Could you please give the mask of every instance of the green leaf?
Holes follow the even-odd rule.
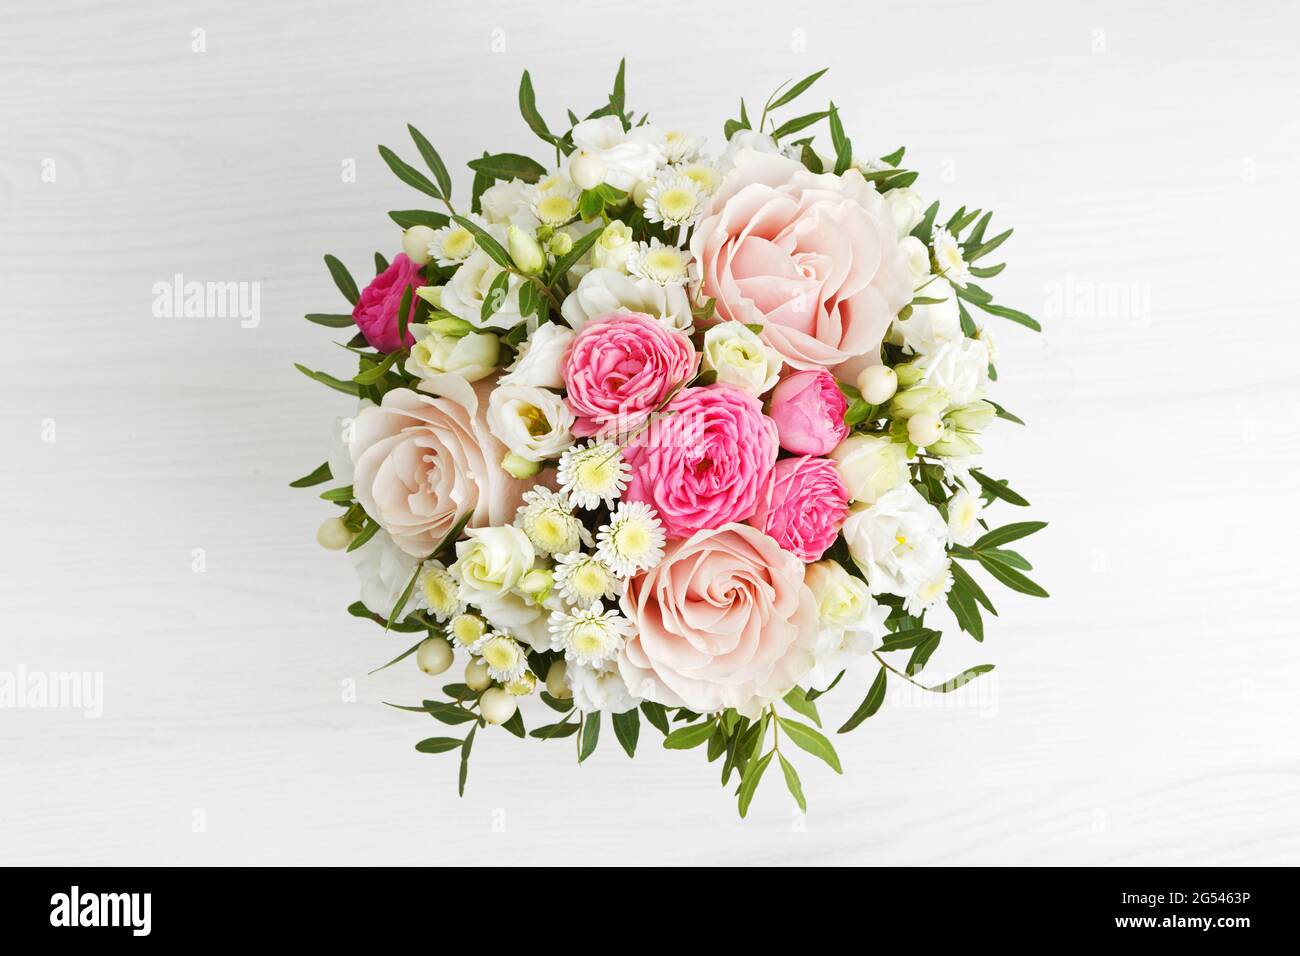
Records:
[[[548,707],[561,713],[566,713],[573,709],[573,703],[572,699],[557,699],[545,691],[540,692],[541,699]]]
[[[454,544],[472,516],[473,511],[467,511],[448,532],[430,555],[429,559],[436,559],[450,546]]]
[[[390,149],[383,145],[379,145],[378,150],[381,156],[394,174],[404,183],[434,198],[440,199],[444,198],[435,184],[416,168],[406,163]]]
[[[822,760],[838,773],[843,773],[838,756],[830,742],[825,736],[805,724],[783,717],[777,717],[779,726],[797,746]]]
[[[905,671],[908,676],[913,676],[922,670],[939,645],[942,637],[941,633],[935,633],[916,646],[906,666]]]
[[[984,637],[983,623],[978,604],[970,591],[958,583],[954,573],[954,582],[946,597],[946,603],[956,618],[960,628],[971,635],[978,642],[982,642]],[[951,566],[958,567],[954,561]]]
[[[580,751],[578,757],[578,762],[581,763],[595,751],[598,742],[600,729],[600,711],[595,711],[586,715],[582,730]]]
[[[905,154],[905,147],[899,147],[896,151],[881,157],[881,161],[891,166],[897,167]]]
[[[348,485],[322,492],[319,496],[322,500],[338,503],[345,502],[350,502],[354,497],[354,491],[352,486]]]
[[[333,280],[340,291],[350,304],[356,305],[360,295],[357,285],[347,269],[339,259],[332,255],[326,254],[324,260]]]
[[[807,697],[803,689],[796,686],[783,698],[786,704],[794,711],[814,721],[817,726],[821,728],[821,720],[815,704]]]
[[[836,153],[836,161],[834,172],[837,176],[842,174],[852,165],[852,147],[851,142],[845,134],[837,109],[832,102],[830,112],[830,128],[832,143]]]
[[[769,752],[757,761],[749,765],[742,779],[738,795],[738,808],[740,816],[744,818],[763,774],[770,763],[774,752]]]
[[[389,262],[378,250],[375,254],[376,275],[380,274],[387,270],[389,266]]]
[[[411,307],[414,289],[413,285],[407,284],[400,300],[397,316],[398,320],[397,326],[399,342],[404,342],[407,336],[410,321],[412,316]],[[420,307],[417,305],[417,312]]]
[[[931,242],[933,235],[933,228],[940,204],[936,200],[927,209],[921,221],[913,228],[911,235],[919,239],[927,245]]]
[[[379,529],[379,524],[372,519],[368,519],[361,532],[359,532],[349,544],[346,550],[349,552],[357,550],[375,536]]]
[[[778,140],[784,136],[787,136],[813,125],[829,116],[829,111],[820,111],[808,114],[790,120],[780,126],[771,134],[774,140]]]
[[[408,601],[422,570],[422,563],[417,563],[409,580],[387,619],[389,623],[386,630],[395,622],[399,620],[400,616]]]
[[[969,594],[990,613],[996,616],[997,612],[986,594],[965,569],[955,562],[951,562],[950,566],[954,581],[954,588],[961,588]]]
[[[351,314],[326,314],[312,313],[305,316],[307,321],[323,326],[333,328],[342,328],[354,325],[354,320]]]
[[[882,652],[888,652],[897,650],[914,648],[938,632],[925,628],[909,628],[886,635],[877,651]]]
[[[453,221],[462,226],[474,236],[477,244],[494,262],[507,270],[512,270],[513,262],[505,248],[492,236],[478,224],[471,220],[461,216],[452,216]]]
[[[636,708],[612,715],[612,722],[617,739],[630,758],[634,757],[639,735],[640,719]]]
[[[997,417],[1022,425],[1026,425],[1024,421],[995,402],[988,401],[994,407]]]
[[[823,689],[810,689],[806,691],[805,696],[810,701],[814,701],[834,688],[847,672],[842,669],[831,682]]]
[[[580,724],[570,721],[566,721],[543,726],[535,729],[529,733],[531,737],[542,739],[560,739],[573,735],[579,728]]]
[[[422,157],[434,175],[443,199],[449,199],[451,195],[452,185],[450,174],[440,156],[424,135],[412,125],[408,124],[408,130]]]
[[[975,302],[977,306],[987,313],[1013,321],[1032,330],[1041,332],[1042,328],[1039,322],[1023,312],[1003,306],[990,303]]]
[[[801,811],[806,813],[807,809],[806,801],[797,772],[794,767],[784,756],[778,753],[780,763],[788,790],[794,798]]]
[[[824,68],[802,79],[790,87],[777,99],[771,102],[767,108],[769,112],[787,104],[791,102],[814,84],[820,77],[826,73],[828,68]]]
[[[464,743],[461,739],[450,737],[430,737],[419,742],[414,746],[418,752],[432,754],[447,752],[454,749],[462,748]]]
[[[506,721],[501,724],[502,728],[506,730],[515,736],[522,739],[526,737],[526,731],[523,723],[522,712],[517,708],[515,713]]]
[[[368,385],[375,384],[382,380],[400,353],[392,352],[385,356],[381,362],[360,372],[353,377],[353,381],[361,385]],[[408,290],[404,297],[404,301],[409,301],[409,285]]]
[[[330,479],[332,475],[328,462],[322,464],[310,473],[289,483],[289,486],[294,488],[309,487],[322,483]]]
[[[610,96],[610,104],[621,119],[626,111],[625,100],[625,57],[620,62]]]
[[[995,548],[1030,535],[1047,526],[1047,522],[1039,521],[1029,521],[1010,524],[987,532],[972,545],[973,549],[977,551],[990,548]]]
[[[948,693],[964,685],[977,677],[994,669],[994,664],[984,664],[969,668],[943,684],[926,687],[925,690],[941,693]]]
[[[1011,589],[1028,595],[1045,598],[1050,596],[1047,591],[1024,575],[998,560],[984,553],[977,552],[977,557],[980,563],[989,574]]]
[[[668,734],[664,739],[663,746],[667,749],[691,749],[706,742],[712,734],[714,725],[712,721],[705,722],[680,728]]]
[[[399,226],[404,229],[417,225],[423,225],[435,229],[441,228],[449,223],[450,219],[447,214],[424,210],[397,210],[388,212],[388,216]]]
[[[535,93],[529,72],[525,70],[522,74],[518,97],[520,112],[530,129],[540,138],[550,144],[565,148],[563,142],[550,132],[549,128],[537,109]]]
[[[575,241],[569,252],[557,259],[549,275],[548,285],[553,286],[563,278],[567,273],[592,247],[600,239],[604,228],[592,230]]]
[[[458,795],[463,797],[468,771],[468,761],[478,724],[476,722],[469,732],[462,745],[458,784]]]
[[[484,297],[481,308],[481,320],[485,325],[491,318],[505,303],[508,296],[511,273],[503,270],[499,272],[493,281]]]
[[[985,475],[980,471],[973,469],[969,472],[991,497],[1001,499],[1013,505],[1024,507],[1029,506],[1029,502],[1017,493],[1010,489],[1006,482],[993,479]]]
[[[391,666],[399,662],[417,651],[420,646],[426,638],[422,638],[405,651],[383,665],[367,673],[368,677]]]
[[[972,245],[970,239],[963,247],[963,257],[968,264],[973,263],[996,249],[1013,234],[1014,229],[1009,229],[991,239],[976,246]],[[972,239],[976,241],[983,236],[981,231],[978,238],[972,233]]]
[[[838,729],[837,733],[848,733],[879,710],[884,701],[887,688],[887,678],[888,672],[886,668],[881,667],[866,696],[862,703],[846,722]]]
[[[640,706],[640,710],[650,722],[666,736],[670,733],[670,728],[666,712],[662,705],[652,701],[643,701]]]
[[[536,183],[546,171],[542,165],[529,157],[514,153],[500,153],[472,160],[467,165],[476,172],[490,176],[496,180],[509,180],[517,178],[529,183]]]

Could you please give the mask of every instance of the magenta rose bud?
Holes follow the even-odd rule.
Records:
[[[792,453],[802,455],[825,455],[847,437],[849,430],[844,421],[847,401],[830,373],[824,369],[795,372],[780,382],[772,392],[769,415],[777,425],[781,447]]]
[[[420,273],[420,267],[403,253],[397,255],[386,270],[375,276],[361,293],[352,314],[356,324],[371,346],[382,352],[391,352],[414,344],[414,339],[408,328],[404,339],[398,336],[398,310],[405,291],[409,285],[413,291],[426,284]],[[415,300],[413,295],[409,310],[414,312]]]
[[[759,399],[733,386],[719,384],[683,389],[667,405],[664,412],[625,449],[625,458],[632,470],[624,500],[645,502],[657,511],[668,539],[687,538],[695,532],[749,519],[769,494],[778,448],[775,424],[763,414]]]
[[[635,313],[617,313],[592,319],[583,326],[567,351],[563,366],[567,404],[577,419],[571,431],[580,438],[596,434],[624,434],[635,430],[678,388],[694,375],[697,355],[687,335],[672,331],[647,315]]]
[[[831,459],[806,457],[779,460],[774,471],[774,482],[770,499],[762,504],[748,523],[770,536],[783,548],[807,563],[818,561],[833,543],[849,511],[849,492]]]

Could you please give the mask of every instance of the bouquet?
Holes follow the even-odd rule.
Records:
[[[407,709],[450,728],[415,745],[420,753],[458,753],[461,794],[476,733],[491,727],[542,743],[572,737],[581,763],[610,732],[631,758],[647,722],[670,750],[702,749],[737,796],[741,817],[774,759],[798,807],[807,805],[793,757],[800,749],[843,772],[818,706],[850,669],[875,669],[865,697],[837,729],[846,734],[877,712],[892,681],[944,694],[993,669],[984,663],[938,681],[922,674],[943,637],[942,617],[979,642],[994,605],[972,570],[1025,595],[1047,596],[1011,544],[1045,526],[1034,520],[991,526],[985,509],[1029,502],[980,467],[980,434],[997,420],[1024,423],[989,398],[997,363],[985,315],[1039,329],[1032,317],[997,303],[980,283],[1004,269],[987,261],[1012,232],[990,233],[991,212],[962,207],[946,215],[919,196],[901,148],[875,159],[856,152],[834,105],[792,117],[789,109],[825,71],[776,90],[753,122],[743,99],[717,156],[694,134],[658,126],[626,106],[622,64],[606,102],[582,119],[570,110],[563,133],[542,118],[527,71],[518,90],[523,120],[544,143],[546,163],[515,153],[485,153],[469,162],[473,191],[461,199],[439,152],[414,126],[408,130],[426,170],[379,146],[392,172],[436,207],[389,212],[401,232],[401,253],[375,256],[376,273],[362,289],[335,256],[324,260],[351,313],[307,315],[310,322],[354,332],[344,346],[358,366],[349,378],[297,367],[357,403],[338,426],[330,459],[293,486],[330,485],[319,497],[339,509],[317,532],[323,547],[346,550],[361,581],[349,613],[415,640],[398,656],[436,678],[458,663],[464,675]],[[524,722],[521,701],[548,718]]]

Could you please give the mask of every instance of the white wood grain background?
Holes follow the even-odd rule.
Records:
[[[1300,185],[1300,64],[1291,48],[1300,20],[1293,3],[822,2],[504,4],[5,3],[0,4],[0,303],[1,669],[102,671],[106,687],[101,720],[68,710],[0,709],[0,863],[744,863],[1087,864],[1300,863],[1300,719],[1297,715],[1300,388],[1296,273]],[[1045,320],[1045,335],[996,325],[1002,376],[995,397],[1031,423],[991,431],[989,469],[1012,478],[1052,527],[1027,545],[1050,602],[994,592],[1000,612],[983,647],[954,632],[928,669],[938,679],[974,662],[999,669],[941,706],[900,695],[840,746],[845,776],[801,760],[812,813],[797,821],[777,778],[765,783],[745,823],[699,753],[669,754],[650,744],[632,765],[609,739],[580,770],[567,750],[485,733],[475,750],[468,794],[456,799],[454,758],[416,755],[411,745],[441,726],[380,703],[417,700],[427,680],[411,666],[363,676],[405,644],[341,613],[355,592],[347,559],[318,549],[312,535],[328,508],[285,482],[318,464],[333,419],[348,403],[293,372],[293,360],[342,371],[345,357],[302,313],[341,307],[319,257],[332,250],[363,277],[375,249],[393,254],[399,238],[384,211],[423,204],[381,165],[375,143],[409,149],[403,124],[416,122],[457,166],[485,148],[541,151],[513,105],[520,70],[531,68],[547,114],[594,106],[626,53],[630,101],[662,122],[719,137],[741,94],[758,101],[781,80],[831,66],[814,100],[835,99],[861,153],[906,145],[927,196],[992,208],[1017,231],[995,293]],[[153,318],[151,286],[173,277],[260,282],[261,320]],[[828,716],[842,719],[866,690],[861,676],[826,700]],[[191,571],[194,548],[206,551],[206,572]]]

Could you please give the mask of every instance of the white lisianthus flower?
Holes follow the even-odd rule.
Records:
[[[912,279],[914,288],[919,288],[929,280],[931,275],[930,266],[930,255],[929,248],[919,239],[910,235],[900,239],[900,248],[905,256]],[[928,297],[926,293],[920,291],[919,296]]]
[[[835,462],[837,470],[846,485],[853,500],[865,504],[873,504],[883,495],[908,480],[909,476],[906,446],[886,436],[857,433],[852,435],[833,449],[830,456]]]
[[[632,623],[616,609],[606,611],[598,600],[587,607],[568,611],[560,610],[552,612],[549,619],[553,645],[563,649],[568,663],[592,666],[611,663],[633,631]]]
[[[484,191],[480,198],[480,207],[485,218],[492,224],[501,225],[515,224],[525,228],[537,224],[529,209],[532,193],[532,186],[519,178],[508,181],[498,182]]]
[[[441,300],[443,310],[469,323],[476,328],[510,329],[522,321],[519,304],[520,277],[512,274],[508,279],[507,294],[497,310],[485,323],[482,318],[483,304],[494,282],[504,270],[480,249],[476,249],[460,267],[443,289]]]
[[[980,498],[963,489],[956,492],[949,500],[947,505],[948,517],[948,539],[951,544],[970,546],[981,536],[982,528],[979,523],[982,513],[982,503]]]
[[[887,633],[886,619],[890,608],[875,601],[864,582],[850,574],[835,561],[824,560],[808,566],[805,581],[817,599],[820,628],[814,650],[815,664],[807,679],[809,687],[824,690],[846,669],[869,654],[876,642]]]
[[[359,580],[361,601],[371,611],[385,617],[392,612],[420,562],[418,558],[402,550],[385,531],[380,530],[359,548],[348,553]],[[408,601],[401,618],[416,609],[416,605]]]
[[[903,597],[908,612],[916,613],[935,603],[946,591],[951,582],[946,545],[948,531],[942,515],[909,483],[904,483],[884,494],[871,506],[852,511],[844,524],[843,533],[853,559],[862,571],[873,594],[888,593]]]
[[[945,394],[949,406],[958,407],[967,405],[983,397],[988,383],[989,357],[987,347],[980,341],[963,336],[944,342],[914,362],[921,373],[920,383],[937,388]]]
[[[904,187],[890,190],[883,194],[893,214],[899,239],[908,235],[923,219],[926,206],[925,200],[912,189]]]
[[[604,163],[603,182],[622,190],[630,192],[637,182],[653,178],[655,171],[665,160],[666,138],[663,132],[652,126],[644,125],[625,131],[619,117],[603,116],[578,123],[572,130],[572,140],[576,148],[589,155],[599,157]]]
[[[543,486],[538,486],[524,493],[523,498],[524,503],[517,511],[515,526],[523,530],[538,551],[548,555],[571,552],[583,545],[591,546],[592,536],[572,512],[572,507],[564,493],[558,493]]]
[[[702,369],[717,372],[717,381],[735,386],[756,396],[762,395],[776,385],[783,364],[779,353],[765,344],[758,335],[742,323],[728,320],[713,326],[705,332],[702,350]]]
[[[612,714],[617,714],[636,708],[642,699],[632,694],[617,669],[595,668],[570,661],[566,666],[565,679],[571,691],[575,708],[584,712],[600,711]]]
[[[438,621],[446,621],[464,611],[464,604],[459,595],[459,584],[443,564],[437,561],[426,561],[418,578],[414,596],[417,607],[430,611]]]
[[[441,267],[452,267],[465,261],[478,247],[474,235],[462,225],[453,222],[434,231],[428,243],[427,253]],[[489,224],[482,216],[470,213],[467,218],[486,229]]]
[[[456,542],[457,559],[449,570],[460,586],[462,599],[470,603],[484,605],[517,587],[525,574],[532,569],[536,555],[532,544],[524,532],[512,526],[466,529],[466,539]]]
[[[535,603],[516,591],[509,591],[495,596],[477,595],[473,600],[489,623],[500,632],[511,634],[518,640],[540,651],[552,649],[551,636],[547,626],[547,618],[553,602]]]
[[[651,569],[663,559],[666,538],[660,521],[653,508],[643,502],[621,502],[612,514],[609,522],[598,529],[596,554],[617,574],[627,576],[638,571]]]
[[[952,284],[964,288],[970,275],[968,265],[964,260],[958,240],[945,228],[936,226],[933,231],[931,246],[934,251],[934,261],[939,272]]]
[[[598,557],[581,551],[574,551],[556,555],[554,585],[560,595],[568,604],[586,607],[594,601],[613,598],[619,595],[622,587],[612,568]]]
[[[647,191],[644,206],[645,220],[662,223],[667,227],[679,227],[691,225],[705,208],[707,195],[697,181],[670,169],[660,174]]]
[[[616,220],[607,224],[590,252],[593,268],[614,270],[620,272],[626,272],[626,263],[629,256],[635,251],[636,247],[632,229],[624,222]]]
[[[417,323],[408,327],[415,340],[405,364],[406,371],[424,381],[441,374],[454,373],[473,383],[495,372],[499,354],[499,338],[491,333],[448,334],[438,331],[429,324]]]
[[[498,385],[518,385],[558,389],[563,388],[562,361],[567,350],[576,334],[570,329],[552,322],[548,322],[541,325],[529,335],[522,345],[514,361],[498,381]]]
[[[512,384],[496,386],[489,397],[487,415],[488,426],[493,435],[515,454],[529,461],[542,461],[560,456],[574,441],[570,430],[576,419],[559,394],[544,388]]]
[[[582,445],[569,448],[560,457],[556,477],[561,487],[576,506],[590,510],[602,504],[612,508],[627,486],[630,475],[630,467],[624,460],[618,446],[610,442],[601,442],[593,439]]]
[[[720,171],[724,176],[732,170],[740,153],[745,150],[752,150],[756,152],[776,154],[782,153],[782,149],[770,135],[753,130],[737,130],[730,138],[718,164]]]
[[[935,349],[944,342],[956,339],[963,335],[956,295],[951,286],[943,277],[936,277],[916,290],[918,297],[942,300],[938,302],[912,305],[909,317],[903,321],[895,317],[887,336],[888,342],[898,345],[915,354],[924,354]]]
[[[627,262],[627,268],[630,275],[651,281],[658,285],[666,287],[684,285],[689,277],[689,269],[692,259],[689,251],[665,244],[657,239],[653,239],[648,243],[639,243]]]
[[[579,329],[592,319],[618,312],[636,312],[655,318],[673,331],[689,331],[693,324],[693,317],[687,293],[682,285],[664,286],[649,279],[631,277],[607,268],[597,268],[584,275],[578,285],[565,299],[561,309],[562,316],[572,328]]]

